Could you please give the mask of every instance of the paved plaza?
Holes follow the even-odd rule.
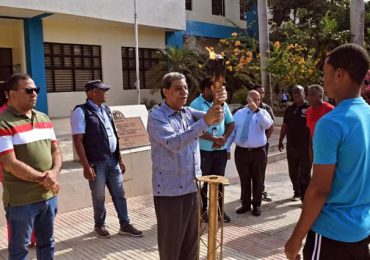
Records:
[[[273,260],[284,259],[283,246],[291,233],[301,211],[300,202],[291,202],[292,192],[291,184],[288,175],[286,159],[268,165],[266,183],[267,189],[273,198],[273,202],[263,202],[261,217],[255,217],[248,213],[240,215],[236,214],[235,210],[239,205],[240,187],[236,179],[231,180],[233,184],[226,188],[225,209],[232,219],[231,223],[226,223],[224,227],[224,259],[275,259]],[[92,232],[93,228],[92,208],[86,208],[57,215],[55,228],[56,250],[55,259],[159,259],[158,253],[156,231],[156,223],[152,194],[149,194],[128,199],[130,217],[133,224],[144,231],[144,237],[140,238],[118,235],[119,226],[112,203],[107,204],[108,213],[107,218],[107,225],[113,236],[109,239],[97,239]],[[0,230],[0,259],[7,259],[7,246],[6,227],[2,226]],[[202,243],[201,250],[201,259],[206,259],[206,248]],[[30,249],[30,259],[35,259],[35,249]],[[207,238],[205,233],[202,238]]]

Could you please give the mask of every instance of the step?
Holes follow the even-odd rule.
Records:
[[[270,152],[269,150],[268,159],[268,164],[271,163],[282,160],[285,160],[287,157],[286,152],[285,150],[281,152],[279,151],[274,151]]]

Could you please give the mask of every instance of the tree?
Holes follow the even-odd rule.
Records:
[[[179,72],[185,75],[189,90],[189,102],[196,96],[197,92],[197,87],[202,79],[207,75],[205,65],[208,59],[205,55],[195,50],[190,49],[185,47],[184,48],[172,47],[167,47],[157,52],[157,57],[159,60],[158,64],[152,68],[150,72],[152,76],[150,83],[153,86],[159,86],[163,76],[166,72]],[[154,89],[155,91],[159,89]]]
[[[365,45],[364,44],[364,38],[365,10],[365,5],[364,0],[351,0],[350,7],[350,18],[351,38],[351,42],[353,42],[361,46]]]

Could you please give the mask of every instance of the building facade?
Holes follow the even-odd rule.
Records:
[[[41,90],[37,107],[52,117],[68,117],[74,105],[85,101],[84,85],[88,80],[99,79],[112,86],[109,96],[109,105],[128,105],[137,103],[134,39],[134,0],[100,0],[96,1],[82,0],[0,0],[0,83],[15,72],[25,72],[31,75]],[[157,63],[155,52],[167,45],[197,47],[198,43],[228,37],[236,28],[245,29],[246,25],[240,0],[155,0],[137,0],[137,10],[139,29],[139,49],[141,93],[142,98],[160,100],[159,92],[152,94],[150,83],[151,69]]]

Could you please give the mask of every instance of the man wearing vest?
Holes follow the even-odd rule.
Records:
[[[128,216],[127,204],[123,187],[123,175],[125,171],[125,167],[122,159],[120,153],[117,134],[110,108],[102,104],[107,101],[107,92],[111,87],[98,80],[88,82],[85,86],[87,97],[86,103],[76,106],[71,117],[71,124],[74,146],[79,157],[83,169],[84,177],[88,180],[91,191],[94,212],[95,230],[96,235],[101,238],[106,238],[110,237],[110,233],[105,227],[106,210],[105,207],[105,186],[107,186],[112,198],[120,223],[120,229],[119,234],[127,234],[139,237],[143,233],[132,226]]]
[[[8,225],[10,226],[9,252],[8,259],[27,259],[28,251],[32,231],[34,227],[37,241],[36,251],[37,259],[53,259],[54,255],[54,221],[57,211],[57,194],[60,188],[57,178],[61,169],[62,160],[60,150],[55,135],[52,124],[46,115],[34,109],[39,91],[34,82],[27,74],[14,74],[8,80],[5,89],[8,107],[0,116],[0,162],[3,168],[3,200]]]

